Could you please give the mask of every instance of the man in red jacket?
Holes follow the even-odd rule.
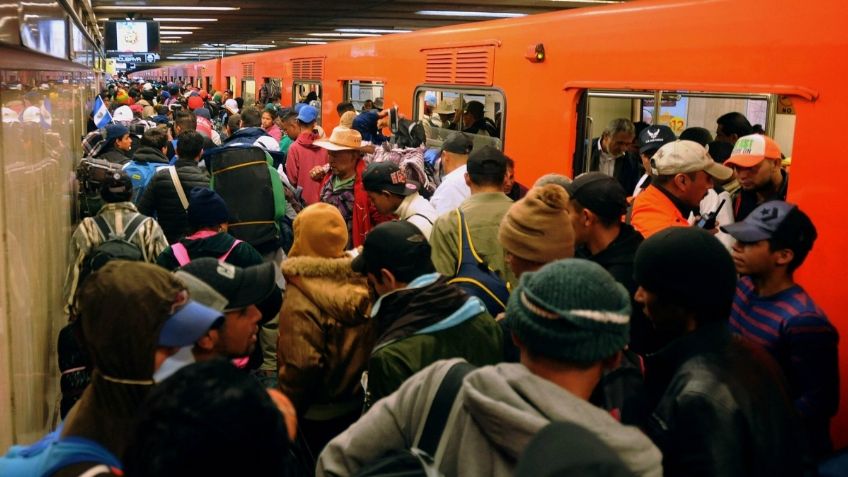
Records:
[[[318,113],[316,108],[306,105],[301,108],[297,117],[297,121],[300,128],[300,134],[288,150],[285,169],[286,174],[294,187],[301,187],[303,191],[302,196],[306,206],[320,201],[319,193],[321,188],[321,184],[311,179],[310,172],[315,166],[325,166],[328,162],[328,150],[314,143],[321,137],[315,129]]]

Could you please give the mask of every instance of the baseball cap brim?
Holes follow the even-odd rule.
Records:
[[[757,242],[771,238],[771,233],[755,225],[742,221],[725,226],[721,226],[720,230],[730,235],[735,239],[741,242]]]
[[[333,151],[352,150],[360,150],[360,147],[355,147],[340,145],[331,142],[327,140],[320,140],[313,142],[313,145],[329,150]]]
[[[733,175],[734,171],[730,168],[720,164],[712,162],[705,167],[704,171],[711,176],[716,179],[723,181],[730,179]]]
[[[192,300],[190,300],[166,321],[159,335],[158,345],[168,347],[182,347],[192,345],[205,335],[218,319],[223,319],[223,313]]]
[[[759,155],[733,155],[723,164],[728,165],[735,165],[741,167],[752,167],[757,165],[766,159],[765,156]]]
[[[276,288],[275,265],[273,262],[265,262],[260,265],[249,267],[243,269],[244,276],[240,285],[237,294],[229,302],[225,311],[230,311],[244,308],[261,302],[267,298]]]

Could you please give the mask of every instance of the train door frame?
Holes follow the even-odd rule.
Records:
[[[318,87],[316,92],[318,99],[319,107],[317,107],[318,115],[316,122],[317,125],[322,126],[322,115],[323,117],[322,106],[324,101],[323,97],[325,90],[322,80],[312,80],[294,79],[292,82],[292,105],[294,106],[299,102],[298,97],[301,91],[301,86],[309,86],[313,85]],[[306,94],[301,97],[305,97],[310,92],[315,91],[313,88],[309,87],[305,90]]]
[[[503,151],[505,147],[506,129],[508,109],[506,92],[499,87],[473,86],[466,86],[422,83],[416,86],[413,91],[412,101],[413,107],[412,118],[420,121],[423,117],[426,92],[436,92],[436,105],[445,98],[444,93],[451,93],[453,100],[459,99],[461,105],[465,95],[472,96],[486,96],[486,104],[489,104],[489,95],[498,94],[500,100],[493,103],[501,105],[500,110],[495,112],[493,116],[500,114],[500,121],[495,121],[499,128],[499,136],[496,141],[487,141],[480,139],[490,137],[474,135],[475,148],[487,143],[492,145]],[[434,130],[439,132],[440,128],[432,128],[425,124],[425,129],[428,133],[427,147],[438,147],[445,138],[441,132],[446,130],[440,130],[439,139],[432,138],[430,132]]]
[[[779,95],[775,93],[749,92],[728,92],[710,91],[706,89],[692,90],[674,89],[625,89],[583,88],[579,93],[577,112],[577,131],[572,165],[577,164],[577,157],[582,158],[583,170],[572,170],[573,176],[589,171],[591,150],[591,144],[595,137],[599,136],[605,125],[596,123],[590,112],[592,98],[620,99],[627,99],[633,101],[629,119],[636,121],[641,120],[644,107],[639,107],[638,113],[633,109],[637,107],[636,101],[648,100],[653,101],[653,108],[651,124],[659,124],[663,101],[678,100],[684,98],[746,100],[757,100],[766,101],[766,111],[764,129],[767,135],[773,135],[776,127],[776,116],[779,100]],[[712,134],[714,125],[704,125]],[[792,136],[794,143],[794,129]]]

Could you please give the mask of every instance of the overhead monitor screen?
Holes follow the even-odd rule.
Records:
[[[111,21],[105,23],[105,44],[107,53],[158,53],[160,48],[159,39],[159,26],[158,22],[150,21]]]

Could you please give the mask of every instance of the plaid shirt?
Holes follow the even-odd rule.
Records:
[[[73,234],[70,244],[70,251],[69,255],[73,260],[69,267],[66,277],[64,289],[64,302],[65,312],[69,314],[79,283],[79,277],[83,261],[94,248],[101,244],[104,240],[94,218],[89,217],[82,220]],[[154,263],[159,254],[169,246],[160,225],[153,219],[142,221],[131,241],[140,248],[145,262]],[[103,216],[112,229],[116,229],[116,222],[120,221],[121,230],[139,213],[132,202],[106,203],[96,215]]]

